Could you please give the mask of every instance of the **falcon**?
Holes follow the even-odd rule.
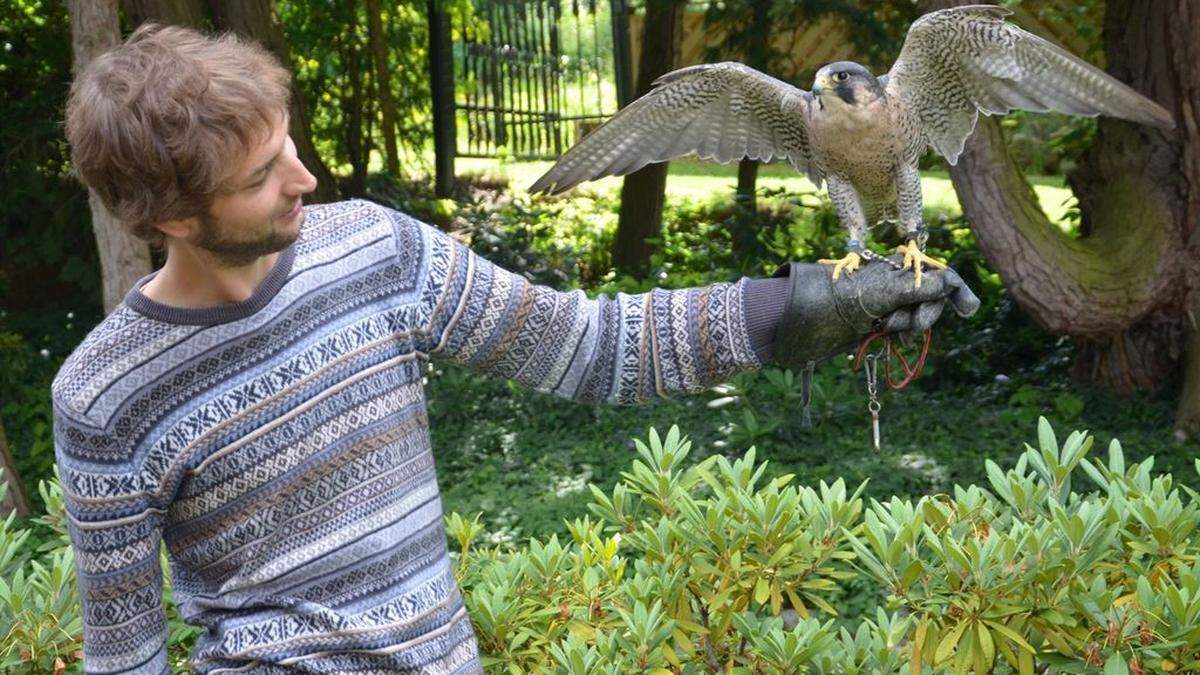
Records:
[[[992,5],[972,5],[932,12],[913,22],[897,60],[887,74],[877,77],[859,63],[840,61],[819,68],[810,93],[737,62],[697,65],[671,72],[655,81],[654,88],[579,141],[530,187],[530,192],[561,193],[585,181],[611,175],[625,175],[650,164],[693,154],[722,163],[748,158],[766,162],[782,157],[820,188],[824,182],[835,211],[850,235],[843,259],[820,261],[833,265],[833,279],[856,270],[870,253],[864,247],[869,225],[895,223],[905,231],[904,267],[914,269],[914,285],[920,286],[923,264],[944,269],[944,263],[923,253],[925,235],[918,161],[929,146],[954,166],[980,114],[1003,114],[1012,110],[1051,111],[1088,116],[1107,115],[1168,130],[1176,126],[1169,112],[1128,86],[1059,47],[1004,20],[1012,11]]]

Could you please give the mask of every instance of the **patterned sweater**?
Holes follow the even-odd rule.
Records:
[[[698,288],[588,299],[582,291],[556,292],[498,268],[431,226],[367,201],[307,207],[301,235],[247,301],[206,309],[181,309],[156,303],[140,292],[147,275],[68,358],[52,385],[57,459],[67,503],[84,617],[85,669],[91,673],[167,671],[160,542],[165,541],[176,600],[185,621],[205,628],[191,659],[201,673],[346,672],[479,672],[480,666],[472,628],[449,563],[425,408],[422,374],[429,356],[441,353],[476,370],[516,380],[538,390],[585,402],[632,403],[675,392],[694,392],[761,362],[751,346],[743,303],[747,280]]]

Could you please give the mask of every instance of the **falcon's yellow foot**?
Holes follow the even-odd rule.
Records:
[[[896,252],[904,254],[903,269],[914,269],[915,287],[920,288],[923,274],[922,263],[936,269],[946,269],[946,262],[925,255],[915,241],[910,240],[904,245],[897,247]]]
[[[860,255],[854,251],[850,251],[842,259],[820,259],[818,262],[822,264],[830,264],[834,265],[832,277],[835,282],[839,277],[843,270],[848,274],[856,270],[860,267],[862,259]]]

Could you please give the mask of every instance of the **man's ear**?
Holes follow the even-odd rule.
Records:
[[[195,232],[198,227],[198,219],[194,217],[189,218],[163,221],[154,226],[169,238],[184,239],[188,239]]]

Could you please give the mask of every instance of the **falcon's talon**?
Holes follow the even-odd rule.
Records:
[[[927,229],[925,225],[921,224],[914,229],[907,232],[905,238],[906,243],[910,243],[915,242],[920,251],[924,250],[929,237]]]
[[[822,264],[829,264],[834,265],[832,277],[836,282],[843,270],[848,274],[858,269],[861,265],[862,257],[856,251],[850,251],[842,259],[820,259],[818,262]]]
[[[915,240],[910,240],[907,244],[897,247],[896,252],[903,253],[904,257],[902,269],[914,269],[914,283],[916,288],[920,287],[923,274],[922,263],[934,269],[946,269],[947,265],[944,261],[928,256],[920,249]]]

